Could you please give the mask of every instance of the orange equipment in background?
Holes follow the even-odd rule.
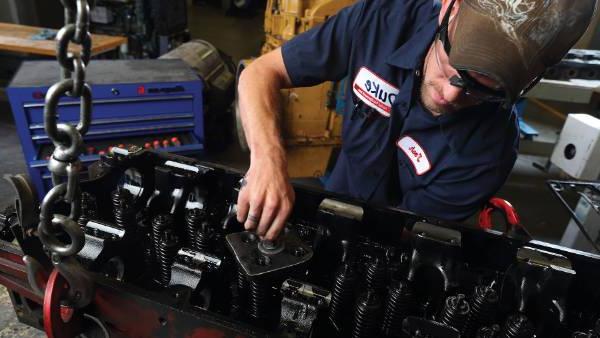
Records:
[[[281,90],[282,126],[283,138],[286,144],[288,159],[288,172],[291,177],[317,177],[322,176],[327,168],[333,150],[341,144],[341,127],[342,117],[336,114],[336,96],[339,88],[338,83],[327,82],[313,87]],[[353,4],[355,0],[268,0],[265,15],[265,25],[266,41],[261,52],[264,54],[278,47],[295,36],[321,23],[344,7]],[[247,148],[238,112],[236,112],[238,133],[242,146]],[[238,74],[253,60],[243,60],[238,69]]]

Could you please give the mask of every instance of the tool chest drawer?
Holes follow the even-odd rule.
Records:
[[[95,60],[87,70],[87,80],[92,90],[92,119],[90,128],[84,137],[85,147],[81,163],[97,161],[101,155],[109,152],[109,148],[121,144],[134,144],[147,149],[164,150],[177,154],[196,155],[204,149],[203,83],[193,70],[180,60]],[[50,86],[59,80],[60,71],[55,61],[32,61],[24,62],[9,86],[7,91],[29,173],[41,198],[51,186],[49,173],[46,167],[54,146],[44,130],[44,98]],[[58,121],[74,125],[78,123],[80,112],[80,100],[64,96],[58,104]],[[177,142],[170,141],[177,138]]]

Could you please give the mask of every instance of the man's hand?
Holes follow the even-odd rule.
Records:
[[[256,229],[257,235],[264,236],[269,240],[275,240],[282,230],[294,204],[295,194],[288,177],[284,150],[275,150],[266,155],[251,159],[251,165],[245,177],[246,184],[240,189],[237,204],[237,221],[243,223],[246,230]]]
[[[289,182],[286,157],[279,124],[280,90],[292,86],[284,64],[281,49],[277,48],[253,61],[241,74],[238,83],[238,102],[245,134],[251,153],[250,167],[245,177],[246,185],[242,187],[238,196],[237,211],[237,219],[248,230],[256,229],[257,234],[273,241],[282,230],[291,211],[295,197],[294,191]]]

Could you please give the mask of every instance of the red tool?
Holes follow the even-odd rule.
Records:
[[[519,233],[530,238],[532,237],[530,235],[521,223],[518,215],[515,209],[510,202],[500,198],[491,198],[481,212],[480,211],[478,226],[484,230],[489,230],[493,228],[492,219],[492,215],[494,211],[498,211],[503,214],[506,222],[505,234],[512,234]]]
[[[44,330],[49,338],[74,337],[80,333],[82,329],[83,314],[79,311],[76,311],[71,307],[62,303],[68,292],[69,288],[67,282],[59,273],[57,269],[54,269],[49,276],[46,286],[43,308],[44,324]]]

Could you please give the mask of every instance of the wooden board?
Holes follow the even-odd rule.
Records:
[[[39,27],[21,25],[5,23],[0,23],[0,51],[6,51],[32,54],[50,56],[56,56],[56,40],[32,40],[32,36],[39,34],[44,29]],[[127,38],[120,36],[113,36],[92,34],[92,55],[100,54],[114,49],[127,42]],[[71,52],[78,52],[77,46],[73,45],[70,49]]]

